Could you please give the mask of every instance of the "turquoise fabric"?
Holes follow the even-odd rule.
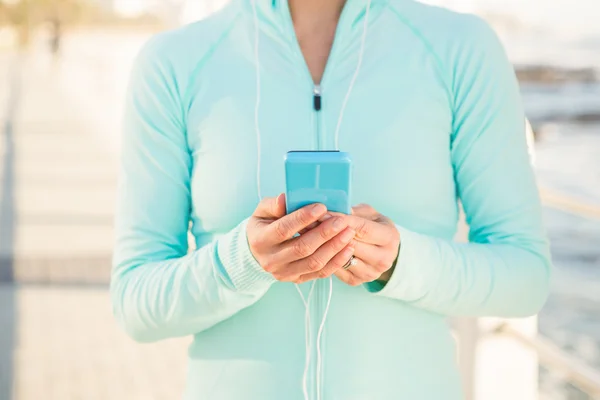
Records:
[[[462,398],[454,341],[446,322],[447,316],[488,316],[523,317],[537,313],[546,299],[551,265],[547,241],[542,228],[540,204],[526,146],[524,116],[515,75],[495,34],[480,18],[405,0],[372,0],[362,69],[350,98],[340,132],[340,149],[351,153],[354,161],[353,202],[368,203],[395,221],[401,233],[402,246],[395,272],[387,286],[348,287],[334,278],[332,303],[323,339],[322,400],[453,400]],[[206,20],[154,36],[143,48],[134,67],[126,106],[121,177],[111,294],[116,318],[132,338],[143,343],[194,334],[189,353],[189,370],[185,398],[197,400],[303,400],[301,383],[305,357],[304,306],[293,284],[276,282],[252,257],[245,234],[246,222],[258,203],[256,168],[254,22],[250,1],[236,0]],[[260,37],[261,103],[259,121],[262,136],[261,179],[263,196],[274,196],[285,190],[283,156],[289,150],[334,148],[334,132],[341,105],[356,67],[367,1],[347,0],[322,83],[323,107],[317,114],[312,107],[313,85],[296,40],[287,4],[280,0],[256,0]],[[313,340],[327,303],[328,280],[318,281],[310,311]],[[470,224],[470,244],[454,243],[460,199]],[[308,379],[310,399],[316,399],[316,348],[314,341]],[[197,249],[188,253],[189,222]]]

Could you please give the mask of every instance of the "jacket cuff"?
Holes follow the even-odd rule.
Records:
[[[395,268],[390,279],[387,283],[375,282],[367,283],[365,286],[367,290],[377,295],[391,298],[407,302],[417,301],[427,294],[426,289],[427,278],[428,272],[424,265],[428,263],[427,257],[435,253],[435,249],[432,246],[432,239],[426,236],[410,231],[399,226],[396,226],[400,233],[401,241],[398,257]]]
[[[269,286],[277,280],[273,276],[265,271],[254,257],[250,249],[247,236],[247,229],[248,219],[247,219],[226,235],[219,239],[217,249],[218,257],[221,261],[224,268],[228,274],[235,289],[245,292],[263,289]]]

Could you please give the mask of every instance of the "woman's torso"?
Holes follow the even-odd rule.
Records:
[[[403,226],[440,237],[451,238],[456,230],[457,206],[450,147],[453,108],[449,67],[443,63],[453,50],[445,36],[454,14],[407,1],[373,1],[362,67],[346,109],[339,135],[339,148],[350,153],[354,162],[352,203],[368,203]],[[184,96],[188,144],[194,160],[191,185],[193,233],[198,247],[207,244],[251,214],[258,201],[256,169],[258,158],[255,123],[256,85],[252,12],[248,4],[236,2],[216,16],[168,34],[173,45],[168,49]],[[453,341],[443,317],[394,300],[374,296],[363,288],[349,288],[336,281],[322,345],[323,363],[323,400],[460,399],[461,395]],[[259,110],[261,196],[273,196],[285,190],[283,158],[288,150],[333,149],[335,131],[341,106],[357,64],[365,1],[350,0],[344,10],[322,84],[322,109],[317,113],[312,107],[313,84],[295,39],[285,3],[259,0],[260,105]],[[304,304],[292,284],[276,283],[258,303],[197,336],[190,349],[190,365],[186,399],[302,399],[301,381],[304,365]],[[325,308],[328,282],[319,280],[311,303],[312,334],[315,338]],[[316,350],[313,342],[309,386],[314,395]]]

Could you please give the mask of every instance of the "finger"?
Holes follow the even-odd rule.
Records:
[[[389,218],[380,213],[371,206],[367,204],[360,204],[352,208],[352,215],[369,219],[376,222],[382,223],[388,225],[394,225],[393,221]]]
[[[351,215],[347,215],[343,217],[347,222],[349,227],[350,227],[356,231],[356,239],[363,242],[383,246],[389,243],[394,238],[394,234],[397,232],[395,228],[362,217]]]
[[[341,269],[335,272],[335,276],[343,282],[351,286],[357,286],[368,282],[372,282],[378,279],[382,274],[378,272],[375,269],[368,265],[362,260],[356,256],[356,265],[352,266],[347,270]]]
[[[361,259],[364,263],[373,267],[382,273],[391,268],[394,261],[394,259],[390,260],[389,252],[386,248],[362,242],[358,241],[355,241],[355,256]]]
[[[326,213],[326,207],[322,204],[312,204],[295,211],[276,220],[267,227],[265,233],[266,241],[272,244],[280,244],[290,239],[295,235],[316,221]]]
[[[344,248],[353,238],[355,232],[343,232],[348,226],[342,218],[333,218],[316,228],[285,243],[281,248],[274,256],[277,263],[284,264],[292,263],[302,260],[304,265],[307,261],[305,259],[312,256],[313,259],[309,261],[311,270],[306,270],[298,269],[297,275],[304,273],[317,271],[324,267],[327,262],[338,252]],[[315,255],[320,248],[326,244],[337,246],[335,252],[330,255],[322,251]],[[338,242],[349,237],[349,239],[343,243]],[[344,235],[337,237],[341,233]]]
[[[349,245],[332,258],[328,264],[320,271],[307,274],[300,276],[296,282],[298,284],[306,282],[317,279],[321,279],[328,278],[336,272],[344,267],[350,259],[354,253],[354,249]]]
[[[380,215],[374,208],[366,204],[359,204],[352,207],[351,211],[351,215],[366,218],[372,220],[376,220]],[[345,215],[347,214],[333,212],[329,212],[321,218],[322,221],[335,215]]]
[[[270,197],[262,199],[254,212],[254,216],[258,218],[265,219],[277,219],[281,218],[286,215],[285,200],[285,194],[281,194],[276,197]]]
[[[311,230],[319,226],[320,222],[318,221],[311,224],[307,227],[299,232],[301,235],[304,234],[310,230]]]
[[[289,265],[290,271],[295,275],[299,275],[300,279],[297,283],[305,282],[310,280],[329,277],[336,271],[345,265],[354,253],[354,248],[351,243],[354,232],[350,230],[346,230],[317,250],[314,254],[307,258],[295,262]]]

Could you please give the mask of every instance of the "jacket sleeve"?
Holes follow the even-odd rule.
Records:
[[[401,248],[393,276],[383,289],[370,285],[369,289],[381,295],[401,300],[430,311],[451,316],[486,316],[517,317],[528,316],[538,312],[547,298],[551,265],[548,244],[542,224],[540,201],[526,146],[525,119],[514,71],[498,38],[487,24],[475,17],[471,17],[468,38],[457,52],[452,74],[454,113],[451,153],[458,195],[463,205],[470,229],[469,243],[461,244],[398,227],[401,235]]]
[[[187,236],[191,211],[190,181],[192,162],[187,145],[183,106],[180,101],[174,70],[165,59],[165,45],[159,37],[150,41],[137,57],[127,94],[116,225],[116,243],[111,281],[111,299],[116,319],[135,340],[144,342],[197,333],[208,328],[256,302],[265,294],[274,280],[255,260],[249,248],[246,235],[246,221],[212,242],[188,254]]]

